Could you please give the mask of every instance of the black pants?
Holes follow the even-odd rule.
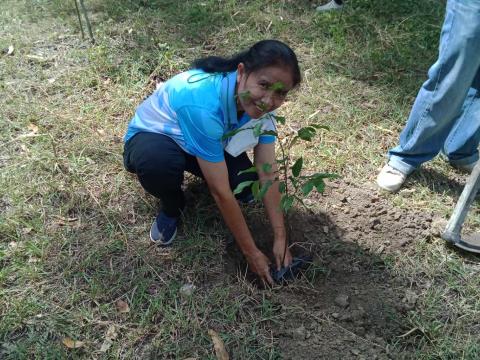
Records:
[[[152,195],[161,200],[163,206],[163,210],[167,216],[176,217],[180,215],[185,206],[185,199],[181,186],[184,180],[184,172],[186,171],[203,178],[202,173],[196,158],[182,150],[176,142],[167,136],[161,134],[142,132],[127,141],[124,147],[124,165],[126,170],[136,174],[143,188]],[[257,179],[257,173],[249,173],[238,175],[240,171],[250,168],[252,164],[246,153],[234,157],[225,152],[225,160],[228,170],[230,186],[233,191],[240,182]],[[246,189],[236,197],[240,199],[248,196],[251,192],[250,187]]]

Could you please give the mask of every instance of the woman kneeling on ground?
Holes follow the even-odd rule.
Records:
[[[124,163],[127,170],[136,174],[143,189],[162,201],[162,209],[153,223],[150,232],[150,239],[161,246],[170,245],[176,234],[178,221],[185,205],[184,195],[181,188],[185,170],[205,180],[225,221],[247,261],[251,270],[267,283],[272,284],[268,259],[256,246],[242,213],[238,202],[249,203],[253,198],[250,187],[235,196],[232,191],[243,181],[260,179],[261,183],[275,180],[275,136],[263,134],[258,137],[258,143],[254,145],[254,162],[258,173],[238,173],[253,166],[244,150],[239,154],[229,147],[232,138],[225,139],[224,135],[237,129],[253,119],[263,122],[262,129],[275,130],[274,118],[268,115],[283,103],[288,92],[300,83],[301,77],[296,55],[286,44],[275,40],[264,40],[255,44],[249,49],[229,58],[211,57],[195,60],[192,69],[175,76],[166,82],[138,107],[125,136]],[[277,269],[291,264],[292,257],[288,249],[283,215],[279,206],[281,197],[276,180],[262,199],[274,233],[273,252]],[[265,173],[263,164],[273,164],[272,170]]]

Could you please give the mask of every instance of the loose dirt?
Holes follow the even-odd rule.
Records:
[[[300,211],[293,213],[290,219],[291,237],[294,241],[291,251],[296,255],[308,253],[314,256],[313,264],[304,277],[269,294],[271,301],[278,307],[278,318],[272,325],[273,336],[277,339],[283,358],[288,359],[367,359],[410,358],[412,351],[402,353],[392,350],[392,344],[398,342],[410,329],[406,321],[406,313],[414,308],[417,296],[406,280],[390,273],[385,264],[385,258],[399,252],[408,253],[416,241],[434,235],[437,221],[432,214],[396,208],[391,203],[391,199],[373,188],[360,188],[348,182],[340,181],[331,184],[325,194],[313,197],[306,202],[316,208],[312,213]],[[271,236],[268,225],[260,214],[264,209],[258,209],[259,213],[250,210],[248,220],[255,238],[262,250],[268,253],[271,246]],[[245,271],[245,262],[234,244],[227,246],[225,271],[233,276],[240,271]]]

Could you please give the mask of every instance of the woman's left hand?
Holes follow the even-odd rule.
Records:
[[[281,269],[282,265],[284,267],[289,266],[292,262],[292,256],[288,247],[288,245],[286,245],[286,239],[284,240],[280,240],[276,239],[274,240],[273,249],[273,253],[275,261],[276,269],[277,271]]]

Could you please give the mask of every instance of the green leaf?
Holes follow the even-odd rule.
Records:
[[[262,129],[262,124],[260,121],[259,123],[255,125],[253,129],[253,133],[255,137],[259,137],[261,135]]]
[[[309,126],[314,127],[316,129],[322,129],[327,130],[329,131],[330,129],[331,128],[325,125],[314,124],[310,124]]]
[[[268,163],[264,163],[263,165],[262,163],[262,168],[263,172],[268,173],[270,173],[272,169],[272,164]]]
[[[261,199],[265,196],[265,195],[273,183],[273,181],[269,180],[268,180],[263,183],[258,195],[260,200]]]
[[[252,193],[255,199],[258,200],[260,199],[259,195],[260,189],[260,183],[257,179],[257,181],[253,181],[251,189],[252,189]]]
[[[285,117],[279,116],[274,116],[275,120],[279,123],[283,125],[284,125],[286,121]]]
[[[294,177],[298,177],[300,174],[301,170],[303,166],[303,157],[299,157],[301,158],[298,158],[292,167],[291,166],[292,173]]]
[[[245,169],[239,172],[238,171],[238,175],[244,174],[247,173],[256,173],[257,171],[255,166],[252,166],[252,167]]]
[[[285,89],[285,85],[280,81],[279,81],[277,82],[276,82],[269,87],[269,90],[274,91],[281,91]]]
[[[338,175],[329,173],[318,173],[311,175],[311,176],[309,181],[312,182],[318,192],[322,194],[325,189],[325,184],[324,179],[329,178],[338,178]]]
[[[280,208],[286,213],[289,211],[293,204],[294,198],[293,196],[285,195],[281,198],[280,204]]]
[[[256,181],[250,180],[249,181],[245,181],[238,184],[236,188],[234,189],[233,194],[235,194],[235,195],[240,193],[246,188],[254,183]]]
[[[306,141],[311,141],[316,133],[316,132],[315,128],[308,126],[300,129],[299,129],[297,133],[299,138]]]
[[[319,179],[319,181],[316,181],[315,186],[316,189],[319,193],[323,193],[325,189],[325,184],[323,180],[324,179]]]
[[[280,181],[279,184],[279,191],[282,195],[283,194],[286,192],[286,185],[284,181]]]
[[[238,97],[243,101],[249,101],[251,99],[251,95],[250,91],[247,90],[247,91],[242,92],[238,94]]]
[[[302,190],[302,194],[303,192],[304,196],[308,196],[308,194],[312,191],[314,187],[314,183],[312,181],[308,181],[303,185]]]
[[[270,130],[264,130],[259,134],[262,135],[269,135],[273,136],[278,137],[278,133],[276,131]]]

